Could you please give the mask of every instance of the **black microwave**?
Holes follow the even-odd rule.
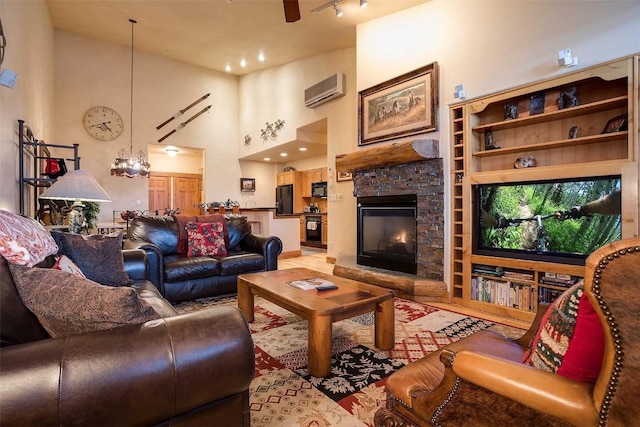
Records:
[[[327,196],[327,182],[317,182],[311,184],[311,193],[312,197],[319,198],[326,198]]]

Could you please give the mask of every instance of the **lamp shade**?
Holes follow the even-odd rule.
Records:
[[[40,199],[69,200],[79,200],[91,202],[112,202],[111,198],[90,173],[86,171],[78,170],[73,170],[68,172],[57,180],[54,184],[42,192],[39,196]]]

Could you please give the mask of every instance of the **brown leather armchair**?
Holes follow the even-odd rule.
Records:
[[[148,301],[163,318],[136,325],[130,325],[103,331],[72,335],[62,338],[50,338],[37,319],[21,302],[5,259],[0,257],[0,425],[92,425],[193,425],[250,426],[249,388],[254,372],[254,347],[246,321],[240,311],[231,307],[221,307],[180,315],[173,308],[159,293],[153,284],[145,280],[147,272],[145,255],[142,250],[124,251],[125,268],[140,296]]]
[[[640,388],[640,316],[640,238],[633,238],[612,243],[592,253],[585,265],[584,290],[600,319],[605,334],[605,351],[601,371],[594,385],[573,380],[520,363],[547,307],[540,307],[530,330],[519,340],[509,340],[492,331],[483,331],[461,340],[408,365],[390,376],[386,384],[387,398],[386,407],[379,409],[375,417],[375,425],[388,427],[417,425],[452,426],[545,426],[549,425],[602,426],[637,426],[640,419],[640,407],[637,403],[637,393]]]

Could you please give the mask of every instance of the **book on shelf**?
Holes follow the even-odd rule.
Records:
[[[306,278],[308,279],[303,279],[287,281],[286,283],[294,287],[304,290],[309,290],[321,288],[325,288],[329,289],[338,287],[332,282],[324,279],[318,278]]]
[[[533,311],[535,290],[533,286],[514,283],[508,281],[487,279],[483,277],[476,277],[472,279],[471,295],[471,299],[478,301],[529,311]]]
[[[503,274],[503,278],[508,278],[522,280],[532,281],[534,278],[534,274],[530,272],[515,271],[509,270],[505,270]]]
[[[497,266],[493,266],[476,264],[473,268],[473,272],[475,273],[488,275],[495,276],[499,277],[503,275],[504,270],[503,267]]]
[[[538,297],[539,303],[552,303],[565,291],[553,289],[541,287],[538,290]]]
[[[574,276],[567,276],[570,278],[550,277],[544,276],[540,278],[540,283],[550,285],[565,287],[570,287],[577,283],[581,278]]]

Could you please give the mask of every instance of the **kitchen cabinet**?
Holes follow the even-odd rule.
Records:
[[[321,242],[324,246],[328,244],[328,220],[326,214],[322,216],[321,238]]]
[[[322,177],[321,168],[317,168],[310,171],[312,174],[312,180],[311,182],[313,183],[322,181]]]
[[[301,197],[306,198],[310,198],[311,196],[311,191],[312,175],[311,171],[302,171],[300,175],[301,179]]]
[[[303,215],[301,215],[300,218],[300,239],[301,243],[307,242],[306,241],[306,217]]]
[[[279,173],[278,172],[277,179],[277,184],[278,186],[282,185],[295,184],[297,172],[292,170],[293,171],[287,171]]]
[[[328,169],[327,167],[323,167],[322,169],[321,167],[321,181],[325,181],[324,182],[328,181]]]

